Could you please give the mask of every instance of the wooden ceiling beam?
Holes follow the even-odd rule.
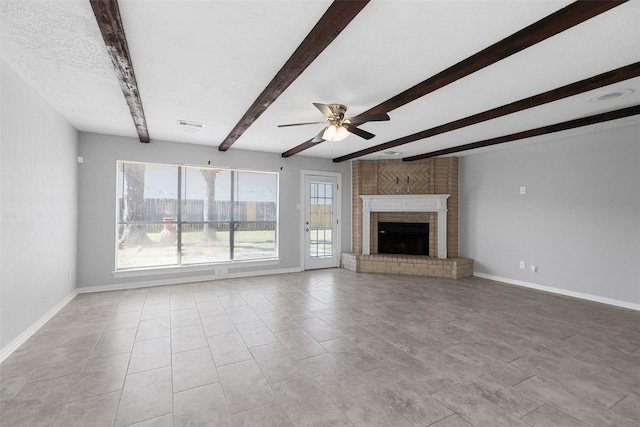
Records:
[[[232,130],[218,147],[219,151],[227,151],[231,146],[289,86],[342,31],[363,8],[368,4],[369,0],[353,0],[349,1],[335,0],[318,22],[267,86],[245,113]]]
[[[640,114],[640,105],[634,106],[581,118],[542,127],[512,134],[449,148],[409,157],[401,159],[404,161],[414,161],[444,155],[486,147],[543,135],[614,120],[632,116]]]
[[[373,114],[391,111],[462,78],[532,46],[624,3],[629,0],[615,1],[601,1],[579,0],[494,44],[405,91],[361,114]]]
[[[419,83],[397,95],[362,113],[361,115],[387,113],[460,79],[534,45],[624,3],[629,0],[612,1],[579,0],[530,25],[435,75]],[[283,157],[288,157],[316,145],[308,141],[293,148],[282,154]],[[360,156],[354,155],[348,155],[354,158]],[[380,151],[372,148],[372,152]]]
[[[312,142],[313,139],[310,139],[297,146],[290,149],[282,153],[281,154],[282,157],[286,158],[294,155],[312,147],[322,142],[323,141],[316,142]]]
[[[402,145],[424,139],[500,117],[542,105],[602,87],[640,76],[640,62],[638,62],[573,83],[508,104],[419,132],[343,156],[334,159],[333,162],[340,162]]]
[[[150,139],[143,108],[125,35],[117,0],[89,0],[100,30],[119,83],[128,106],[138,134],[140,142],[149,143]]]

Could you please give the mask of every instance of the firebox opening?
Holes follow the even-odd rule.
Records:
[[[378,253],[418,255],[429,255],[429,223],[409,223],[387,222],[378,222]]]

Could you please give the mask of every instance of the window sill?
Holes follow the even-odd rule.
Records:
[[[276,265],[280,264],[280,258],[270,258],[272,259],[245,261],[231,261],[218,263],[202,264],[183,266],[166,266],[158,267],[136,268],[112,271],[111,273],[114,278],[124,278],[150,276],[167,275],[200,272],[208,272],[223,277],[228,275],[228,268]]]

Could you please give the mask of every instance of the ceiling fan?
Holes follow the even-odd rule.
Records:
[[[310,143],[318,143],[326,140],[331,141],[341,141],[347,137],[352,133],[368,140],[376,135],[358,128],[357,126],[364,123],[372,121],[387,121],[391,118],[386,114],[375,114],[352,117],[344,117],[347,107],[343,104],[332,104],[312,103],[326,118],[326,121],[288,124],[278,125],[278,127],[286,127],[329,123],[325,128],[312,139]]]

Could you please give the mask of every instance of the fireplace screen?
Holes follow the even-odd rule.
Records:
[[[378,253],[420,255],[429,255],[429,223],[409,223],[387,222],[378,222]]]

